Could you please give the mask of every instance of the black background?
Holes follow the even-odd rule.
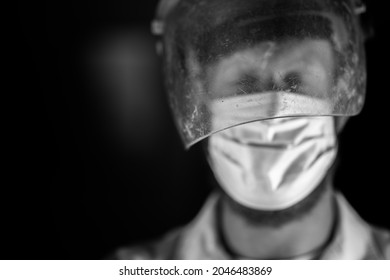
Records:
[[[3,53],[4,58],[11,58],[11,64],[5,70],[2,106],[5,110],[3,136],[4,161],[2,190],[1,259],[100,259],[119,246],[158,236],[172,227],[186,223],[195,215],[210,190],[210,173],[198,145],[186,153],[182,147],[165,102],[157,58],[152,51],[154,46],[148,30],[157,1],[103,0],[59,1],[18,1],[17,13],[9,24],[12,35],[6,44],[12,51]],[[388,11],[378,2],[369,1],[368,7],[376,34],[367,44],[368,88],[365,108],[359,116],[351,118],[340,137],[340,163],[335,184],[364,218],[372,223],[390,228],[389,179],[389,116],[388,37],[389,19]],[[156,132],[142,136],[141,120],[139,131],[135,125],[131,132],[146,143],[132,142],[127,145],[118,145],[116,133],[112,132],[104,109],[104,100],[94,97],[96,91],[84,59],[90,48],[100,35],[115,30],[137,30],[146,35],[146,44],[155,67],[149,81],[155,85],[154,102],[159,110],[147,124],[154,123]]]

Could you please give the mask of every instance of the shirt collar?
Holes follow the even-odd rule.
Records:
[[[217,217],[217,207],[220,196],[218,193],[212,193],[196,218],[185,228],[182,236],[179,254],[179,258],[184,259],[216,259],[225,260],[234,258],[226,251],[219,235]],[[365,256],[370,243],[371,238],[369,226],[364,222],[346,200],[341,193],[335,193],[337,206],[339,210],[337,222],[333,236],[321,255],[319,259],[361,259]]]

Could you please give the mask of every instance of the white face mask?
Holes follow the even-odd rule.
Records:
[[[211,167],[222,188],[236,201],[247,207],[260,210],[279,210],[287,208],[299,202],[311,193],[321,182],[334,161],[337,151],[337,140],[333,117],[309,117],[307,118],[285,118],[254,122],[241,125],[225,130],[210,136],[208,147]]]

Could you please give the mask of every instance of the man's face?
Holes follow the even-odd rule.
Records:
[[[208,144],[211,167],[222,187],[230,197],[240,205],[259,212],[287,213],[285,209],[304,209],[312,203],[305,203],[298,207],[292,207],[306,199],[321,182],[333,161],[336,153],[336,131],[333,117],[287,117],[244,123],[267,116],[285,116],[297,114],[294,108],[307,111],[308,106],[312,112],[328,110],[327,95],[331,86],[334,61],[332,47],[327,40],[313,39],[304,40],[287,40],[278,44],[271,42],[264,42],[251,47],[243,47],[218,59],[207,68],[208,84],[211,95],[210,110],[212,114],[212,131],[218,131],[226,127],[231,127],[211,135]],[[299,103],[293,107],[290,103]],[[307,198],[306,202],[313,201]]]
[[[347,116],[359,113],[363,103],[365,75],[361,41],[350,1],[346,0],[324,2],[319,0],[268,0],[224,1],[220,0],[198,1],[180,0],[167,18],[164,38],[166,74],[171,106],[184,142],[187,147],[208,136],[207,146],[211,167],[223,190],[243,209],[250,209],[258,213],[288,213],[294,209],[306,209],[316,197],[317,190],[335,160],[337,149],[337,130],[333,116]]]

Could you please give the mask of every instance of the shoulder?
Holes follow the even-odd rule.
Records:
[[[342,247],[342,252],[341,256],[337,256],[337,258],[352,259],[369,259],[373,260],[390,259],[390,231],[371,224],[363,219],[341,194],[337,193],[337,197],[339,212],[339,223],[338,230],[340,238],[338,240]]]
[[[179,246],[181,233],[182,229],[177,229],[169,232],[162,237],[157,239],[148,241],[134,245],[125,246],[118,249],[111,254],[107,259],[124,260],[153,260],[176,259],[176,251]]]
[[[187,259],[209,259],[218,258],[220,259],[225,257],[223,250],[219,248],[219,244],[216,226],[216,207],[219,195],[214,192],[207,200],[200,211],[194,219],[188,223],[169,232],[161,238],[131,246],[122,247],[115,251],[108,259],[131,260],[164,260]]]
[[[390,260],[390,230],[373,226],[372,226],[371,230],[372,232],[372,236],[373,246],[378,256],[382,259]]]

